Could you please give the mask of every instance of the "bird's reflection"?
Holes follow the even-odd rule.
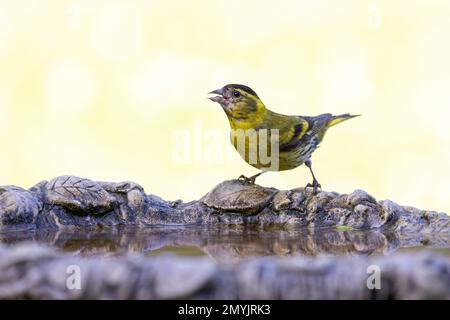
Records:
[[[0,241],[5,244],[11,244],[23,241],[33,241],[54,246],[66,251],[85,256],[94,255],[117,255],[135,253],[151,256],[169,253],[180,255],[194,256],[207,255],[217,262],[232,262],[242,258],[258,256],[289,256],[300,255],[307,256],[330,255],[368,255],[389,254],[403,247],[427,246],[432,247],[450,248],[450,236],[400,235],[379,230],[363,230],[339,231],[335,229],[302,229],[215,225],[216,226],[170,226],[130,228],[117,228],[100,231],[60,230],[39,230],[17,227],[0,230]]]

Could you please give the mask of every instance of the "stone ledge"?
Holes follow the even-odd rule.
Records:
[[[312,228],[329,227],[346,227],[356,229],[373,229],[378,228],[405,233],[450,233],[450,218],[444,213],[440,213],[401,206],[389,200],[378,201],[364,190],[357,190],[350,194],[341,194],[334,192],[320,192],[316,195],[311,194],[311,190],[302,188],[284,191],[245,183],[238,180],[224,181],[199,200],[187,203],[166,201],[154,195],[147,195],[142,187],[132,182],[113,183],[109,182],[95,182],[91,180],[72,176],[60,176],[48,182],[44,181],[27,190],[14,186],[0,186],[0,224],[9,226],[14,225],[29,224],[39,228],[99,228],[122,225],[146,226],[152,225],[189,224],[242,224],[295,226]]]

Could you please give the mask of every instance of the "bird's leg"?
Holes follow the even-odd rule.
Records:
[[[264,171],[262,171],[250,177],[246,177],[243,175],[242,175],[237,179],[243,181],[245,183],[251,184],[255,184],[255,181],[257,177],[264,173]]]
[[[320,187],[321,190],[321,186],[320,184],[317,180],[312,169],[312,164],[311,160],[307,160],[305,163],[305,164],[309,169],[312,175],[313,179],[312,185],[311,183],[309,183],[307,184],[305,188],[312,187],[313,189],[313,194],[317,194],[317,192]]]

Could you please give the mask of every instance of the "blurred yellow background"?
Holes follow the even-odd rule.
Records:
[[[143,185],[148,193],[158,194],[164,198],[190,200],[200,197],[220,181],[258,172],[243,161],[215,161],[211,158],[211,137],[206,131],[224,132],[228,131],[228,121],[219,106],[206,99],[206,93],[229,83],[241,83],[251,86],[271,109],[282,113],[312,115],[323,113],[363,113],[362,117],[344,123],[331,129],[313,159],[316,174],[325,190],[348,192],[360,187],[380,199],[389,198],[397,202],[422,208],[450,212],[450,204],[447,184],[450,177],[450,138],[449,129],[450,105],[450,1],[364,1],[358,0],[322,1],[263,1],[259,0],[227,1],[112,1],[0,0],[0,184],[13,184],[28,187],[42,180],[65,174],[110,181],[133,180]],[[293,171],[266,174],[258,180],[259,184],[287,189],[305,185],[311,179],[307,168],[303,166]],[[181,162],[176,155],[180,131],[192,133],[192,141],[187,144],[196,156]],[[224,134],[212,146],[233,151]]]

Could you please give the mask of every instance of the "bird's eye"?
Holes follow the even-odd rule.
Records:
[[[239,97],[240,96],[240,92],[238,91],[234,91],[233,93],[234,97]]]

